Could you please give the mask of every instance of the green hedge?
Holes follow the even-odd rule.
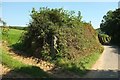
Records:
[[[108,44],[110,42],[111,38],[111,37],[106,34],[98,34],[98,37],[101,44]]]

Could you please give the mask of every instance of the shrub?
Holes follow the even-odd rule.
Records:
[[[98,34],[98,37],[101,44],[108,44],[110,42],[111,38],[111,37],[106,34]]]
[[[74,15],[70,12],[66,12],[68,11],[61,9],[63,8],[57,9],[41,8],[40,7],[40,11],[37,11],[33,8],[31,16],[32,17],[32,21],[29,24],[28,29],[24,36],[23,35],[22,43],[24,46],[24,50],[28,50],[29,48],[30,52],[35,53],[31,55],[33,55],[40,58],[43,57],[41,58],[47,57],[44,55],[48,55],[52,57],[53,58],[57,57],[55,56],[60,56],[62,55],[58,53],[61,53],[60,50],[62,48],[66,45],[64,44],[63,44],[58,40],[60,35],[62,34],[62,31],[61,30],[65,28],[68,29],[66,28],[67,26],[70,31],[74,25],[75,23],[76,25],[80,23],[80,11],[79,13],[79,17],[75,16],[72,16]],[[58,46],[59,48],[56,47]],[[47,43],[47,47],[46,45]]]
[[[91,55],[96,52],[101,53],[103,50],[100,43],[99,43],[96,31],[95,31],[90,23],[88,23],[81,21],[80,11],[78,16],[75,15],[74,12],[69,12],[61,8],[59,9],[42,8],[41,7],[39,11],[37,11],[33,8],[31,16],[32,17],[32,21],[29,23],[28,28],[26,32],[22,38],[22,42],[24,51],[30,52],[31,54],[32,55],[45,60],[50,60],[61,66],[73,67],[73,68],[76,67],[76,71],[78,71],[78,69],[84,69],[84,66],[82,66],[81,59],[90,55]],[[90,60],[92,59],[91,57]],[[70,69],[73,70],[72,68]],[[89,59],[88,60],[89,62]]]

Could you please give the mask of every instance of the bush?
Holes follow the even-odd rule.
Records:
[[[31,16],[32,17],[32,21],[30,23],[28,27],[28,29],[24,36],[23,37],[22,43],[24,46],[24,50],[28,50],[28,49],[32,51],[29,51],[35,53],[31,55],[33,55],[40,58],[43,57],[41,58],[47,57],[42,55],[48,55],[52,57],[53,58],[55,58],[60,52],[59,50],[61,49],[60,46],[62,47],[62,44],[60,43],[58,43],[59,35],[57,35],[62,33],[62,31],[59,32],[59,28],[60,30],[65,28],[68,27],[68,29],[72,29],[72,28],[76,23],[76,25],[80,23],[80,14],[77,18],[77,16],[72,16],[74,15],[70,13],[72,12],[66,12],[68,11],[61,9],[63,8],[57,9],[41,8],[40,7],[40,11],[37,11],[33,8]],[[57,45],[60,48],[58,49],[57,50]],[[47,52],[49,54],[46,54],[46,50]],[[59,57],[61,55],[60,53]],[[47,43],[47,47],[46,45]]]
[[[81,21],[80,11],[78,16],[75,16],[74,12],[69,12],[61,8],[59,9],[42,8],[41,7],[39,11],[37,11],[33,8],[31,16],[32,17],[32,21],[29,23],[28,28],[22,39],[21,43],[23,44],[23,50],[26,51],[33,56],[44,59],[45,60],[50,60],[55,62],[56,64],[64,66],[76,67],[76,70],[83,68],[85,66],[81,66],[81,64],[79,64],[81,59],[90,55],[96,52],[101,53],[102,50],[103,52],[103,48],[102,48],[100,43],[99,43],[96,31],[95,31],[90,23],[88,23]],[[89,59],[88,60],[89,62]]]
[[[98,34],[98,37],[101,44],[108,44],[110,42],[111,38],[111,37],[106,34]]]
[[[9,27],[1,27],[2,36],[5,36],[1,38],[4,38],[4,40],[7,40],[8,38]]]

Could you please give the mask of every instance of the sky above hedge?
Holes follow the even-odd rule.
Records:
[[[0,6],[1,8],[2,6],[2,15],[0,17],[2,17],[2,18],[6,23],[7,21],[7,25],[22,26],[26,26],[29,22],[31,20],[30,15],[31,11],[33,7],[37,9],[38,11],[40,7],[58,8],[64,8],[66,10],[70,10],[68,11],[74,10],[76,13],[76,15],[78,11],[81,11],[81,15],[83,16],[82,20],[88,22],[90,22],[90,20],[92,24],[95,29],[98,28],[99,28],[99,26],[103,17],[107,12],[107,11],[112,10],[114,10],[118,8],[118,2],[3,2]]]

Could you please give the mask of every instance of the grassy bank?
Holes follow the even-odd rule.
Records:
[[[103,50],[102,46],[101,49],[96,50],[98,49],[96,48],[100,48],[99,46],[101,45],[97,44],[97,46],[94,42],[94,40],[95,38],[92,39],[92,36],[87,37],[87,35],[82,36],[81,38],[78,38],[82,41],[80,49],[77,50],[77,53],[79,54],[78,50],[79,51],[80,51],[84,54],[79,55],[84,57],[77,58],[77,57],[70,60],[69,60],[65,58],[59,58],[55,61],[53,62],[56,64],[59,66],[60,66],[67,70],[74,72],[79,75],[81,76],[86,75],[84,74],[88,71],[86,70],[89,70],[99,57]],[[4,64],[13,69],[17,69],[18,71],[23,72],[34,75],[37,75],[37,73],[41,74],[42,71],[41,70],[37,72],[36,71],[38,68],[31,66],[26,65],[18,61],[12,59],[8,54],[4,52],[2,56],[4,58],[3,60],[3,64]],[[5,39],[3,35],[3,40],[7,40],[11,46],[16,44],[16,42],[17,44],[22,34],[22,32],[25,32],[22,30],[10,29],[8,36],[9,36],[8,39]],[[83,43],[89,38],[89,39],[92,40],[87,43]],[[69,44],[73,47],[78,46],[76,45],[71,44],[72,42]],[[64,38],[66,39],[62,38],[65,40],[67,40],[67,35],[65,35],[66,37]],[[71,39],[75,37],[73,36],[68,36],[69,37],[71,37]],[[14,47],[12,48],[19,47],[19,45],[18,45],[17,45]],[[88,33],[87,34],[89,33],[86,31],[82,33],[86,33],[84,34]],[[90,45],[94,45],[95,46],[90,46]],[[70,31],[69,34],[71,35]],[[85,57],[86,52],[87,54]],[[71,50],[73,49],[72,47]],[[74,38],[73,40],[75,40]],[[73,43],[75,44],[75,42]],[[11,63],[12,61],[12,65]],[[90,44],[91,43],[93,44]],[[70,50],[69,51],[70,53]]]
[[[3,34],[2,38],[3,40],[7,40],[7,42],[11,45],[12,45],[18,42],[20,38],[24,31],[24,30],[11,29],[9,29],[8,33],[8,37],[6,38]]]
[[[18,60],[14,59],[9,55],[8,51],[1,49],[2,53],[1,55],[0,53],[0,55],[2,58],[2,64],[8,67],[13,71],[20,73],[26,74],[30,75],[30,76],[35,78],[36,77],[40,77],[38,78],[43,77],[49,77],[48,74],[38,67],[30,65],[25,64],[21,62]],[[8,33],[8,37],[4,36],[5,35],[0,35],[1,38],[2,36],[2,41],[6,41],[9,43],[7,44],[11,46],[19,42],[19,40],[21,36],[24,31],[24,30],[10,29]]]
[[[76,62],[76,60],[74,61],[67,60],[63,59],[57,59],[59,60],[54,63],[58,63],[56,64],[62,67],[67,70],[74,72],[78,75],[82,76],[81,77],[85,75],[87,72],[87,71],[91,70],[92,66],[93,66],[100,56],[102,52],[95,52],[91,54],[82,58],[77,60]]]
[[[0,54],[1,57],[2,55],[2,64],[8,67],[13,71],[20,73],[26,74],[30,75],[30,76],[35,78],[36,77],[40,77],[38,78],[43,77],[48,77],[48,74],[38,67],[30,65],[27,65],[17,60],[12,58],[6,51],[2,50],[2,54]],[[6,73],[6,75],[7,75],[7,74]]]

